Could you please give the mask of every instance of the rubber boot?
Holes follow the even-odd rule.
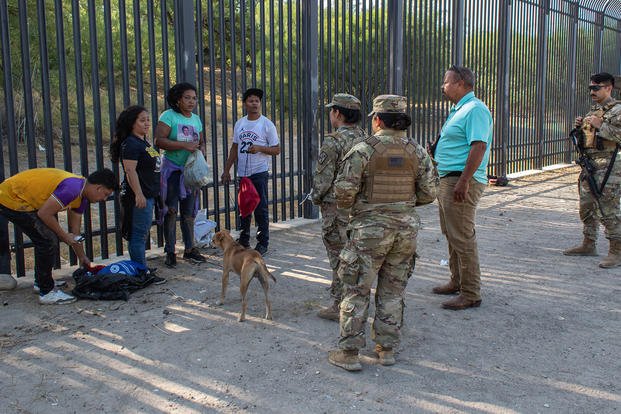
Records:
[[[597,256],[597,253],[595,240],[587,239],[589,238],[584,238],[582,244],[568,249],[563,252],[564,255],[569,256]]]
[[[358,350],[345,350],[340,349],[331,351],[330,350],[328,359],[330,363],[334,365],[342,368],[349,371],[360,371],[362,367],[359,359]]]
[[[383,347],[382,345],[376,344],[375,349],[375,353],[377,354],[379,363],[384,366],[394,365],[396,361],[395,360],[393,349],[389,347]]]
[[[621,241],[615,240],[610,240],[610,244],[608,256],[599,263],[599,267],[604,268],[613,268],[621,265]]]
[[[321,309],[317,314],[318,317],[329,320],[336,321],[338,322],[340,318],[340,313],[339,306],[340,302],[339,300],[335,300],[331,306],[326,308]]]

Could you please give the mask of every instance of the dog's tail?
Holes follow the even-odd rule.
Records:
[[[266,281],[270,278],[276,283],[276,279],[272,273],[268,270],[263,260],[256,260],[256,262],[258,266],[258,271],[261,275]]]

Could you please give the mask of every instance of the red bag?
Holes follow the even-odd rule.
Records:
[[[238,196],[238,205],[240,214],[242,218],[249,216],[256,208],[260,202],[260,197],[258,193],[251,180],[247,177],[241,177],[240,184]]]

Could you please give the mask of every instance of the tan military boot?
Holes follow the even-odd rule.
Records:
[[[360,371],[362,367],[359,359],[358,350],[342,350],[342,349],[330,351],[328,359],[330,363],[334,365],[342,368],[349,371]]]
[[[317,314],[318,317],[329,320],[336,321],[338,322],[340,318],[340,313],[339,306],[340,302],[339,300],[335,300],[333,304],[329,307],[321,309]]]
[[[599,267],[604,268],[613,268],[621,265],[621,241],[615,240],[610,240],[610,244],[608,256],[599,263]]]
[[[376,344],[375,349],[375,353],[377,354],[379,363],[384,366],[394,365],[396,361],[395,360],[393,349],[389,347],[383,347],[382,345]]]
[[[595,241],[584,237],[582,244],[568,249],[563,252],[564,255],[571,256],[597,256],[596,244]]]

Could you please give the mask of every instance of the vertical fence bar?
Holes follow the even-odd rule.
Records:
[[[579,18],[579,6],[575,3],[571,3],[569,6],[570,14],[567,43],[567,54],[568,58],[567,65],[567,91],[569,100],[569,104],[567,108],[567,120],[573,125],[573,119],[577,113],[577,105],[576,101],[577,87],[577,41]],[[572,149],[569,141],[566,142],[565,161],[567,163],[571,162],[572,156]]]
[[[144,106],[144,87],[143,74],[142,51],[141,15],[140,8],[140,0],[134,0],[133,5],[134,30],[135,62],[136,84],[136,92],[137,96],[136,103],[139,105]]]
[[[55,167],[54,153],[52,121],[50,90],[49,63],[48,54],[47,28],[45,4],[42,0],[37,3],[37,15],[39,31],[39,48],[41,68],[41,83],[42,105],[44,126],[46,165],[48,167]]]
[[[544,128],[544,123],[546,115],[546,92],[547,68],[548,23],[550,8],[549,0],[542,0],[538,8],[537,56],[536,80],[537,84],[536,93],[536,108],[535,137],[537,137],[537,154],[535,166],[537,169],[541,169],[543,165],[543,146],[546,134]]]
[[[217,117],[216,94],[216,81],[215,72],[216,68],[215,53],[216,53],[214,35],[214,23],[213,2],[207,2],[207,21],[209,37],[208,39],[209,59],[209,80],[210,90],[209,94],[210,104],[210,114],[212,141],[212,157],[214,188],[214,206],[215,220],[218,224],[218,228],[222,228],[221,223],[220,198],[218,169],[218,148]],[[227,212],[229,207],[229,186],[224,184],[223,188],[224,192],[224,206]],[[227,142],[223,139],[223,166],[226,161],[227,155]],[[225,227],[230,229],[230,214],[225,214]]]
[[[602,55],[604,23],[604,13],[596,13],[595,18],[595,34],[593,50],[594,51],[593,58],[593,72],[601,72],[602,62]]]
[[[388,2],[388,38],[389,60],[389,89],[391,93],[401,95],[403,94],[403,4],[403,0],[392,0]]]
[[[303,168],[305,172],[304,187],[304,193],[309,193],[312,185],[312,175],[316,167],[318,148],[317,114],[318,98],[318,62],[317,58],[318,36],[318,1],[305,1],[302,6],[302,31],[303,35],[302,44],[303,80],[304,84],[303,91],[304,108],[303,113],[303,127],[304,147],[308,149],[304,154]],[[303,209],[305,218],[318,218],[318,208],[311,203],[306,202]]]
[[[452,60],[456,65],[461,66],[463,65],[463,58],[465,34],[465,23],[464,4],[464,0],[452,0],[452,29],[453,34],[452,41]]]
[[[123,100],[123,107],[129,107],[131,98],[130,95],[129,69],[127,35],[127,28],[126,5],[125,0],[119,0],[119,8],[118,12],[119,16],[120,52],[122,68],[122,78]]]
[[[89,0],[88,5],[88,13],[90,44],[91,86],[93,109],[93,123],[95,139],[95,150],[96,166],[98,170],[104,168],[103,157],[104,151],[103,144],[101,114],[101,107],[99,87],[99,71],[98,48],[97,30],[96,21],[96,6],[94,0]],[[99,202],[99,220],[100,240],[101,256],[103,260],[109,258],[108,245],[108,234],[106,202]]]
[[[186,1],[175,2],[175,45],[177,72],[177,82],[184,81],[196,86],[196,58],[195,35],[194,8],[192,2]]]
[[[163,81],[163,90],[166,94],[170,87],[170,72],[169,53],[168,26],[168,18],[166,0],[160,0],[160,17],[161,25],[162,47],[162,51]],[[166,101],[164,103],[164,107],[168,107]],[[160,240],[157,241],[160,243]]]
[[[9,174],[12,175],[18,172],[17,143],[15,125],[15,117],[13,104],[14,98],[12,80],[12,67],[10,51],[9,24],[8,18],[7,3],[0,0],[0,38],[2,55],[4,98],[6,133],[9,157]],[[10,263],[11,257],[9,239],[8,221],[2,216],[0,216],[0,273],[7,274],[11,274],[11,267]],[[23,251],[19,250],[16,253],[16,272],[18,277],[24,275]],[[4,168],[4,158],[2,160],[2,168],[0,168],[0,180],[4,181],[5,177]],[[2,148],[2,130],[0,130],[0,151]],[[0,155],[3,158],[2,151]]]
[[[105,45],[106,53],[107,81],[108,116],[109,122],[110,139],[113,139],[115,132],[116,108],[116,94],[114,58],[114,48],[112,36],[112,17],[110,0],[105,0],[103,4],[104,20]],[[116,255],[119,256],[123,254],[123,241],[121,233],[120,208],[120,201],[116,191],[113,196],[115,251]],[[112,163],[112,169],[118,180],[119,174],[119,163]]]
[[[511,27],[512,7],[513,0],[500,0],[498,4],[499,9],[498,29],[499,35],[499,39],[497,51],[498,61],[498,68],[497,72],[498,86],[496,96],[496,116],[495,138],[501,140],[500,153],[500,171],[498,175],[506,175],[508,158],[508,153],[509,117],[510,75],[511,37],[512,31]]]
[[[74,64],[76,84],[76,98],[78,117],[78,130],[80,153],[80,171],[83,176],[87,177],[89,172],[88,159],[88,144],[86,134],[85,103],[84,92],[83,65],[81,41],[80,8],[78,0],[72,0],[73,36],[73,43],[75,55]],[[90,209],[86,209],[83,215],[85,231],[87,235],[92,235],[92,226]],[[86,253],[88,257],[93,257],[93,245],[91,237],[87,237],[85,241]],[[70,263],[73,265],[77,263],[75,255],[70,248]]]
[[[56,0],[55,3],[56,49],[58,60],[58,66],[59,88],[58,92],[60,100],[61,128],[60,127],[63,151],[64,169],[67,171],[73,171],[71,148],[71,138],[69,115],[68,92],[66,70],[66,56],[64,32],[63,13],[61,0]]]
[[[19,1],[18,7],[20,30],[21,59],[22,67],[22,75],[23,95],[25,114],[25,128],[23,136],[25,137],[28,153],[28,164],[29,168],[33,168],[37,167],[34,122],[34,114],[32,90],[31,76],[32,76],[31,70],[29,44],[29,34],[27,18],[27,1]]]

